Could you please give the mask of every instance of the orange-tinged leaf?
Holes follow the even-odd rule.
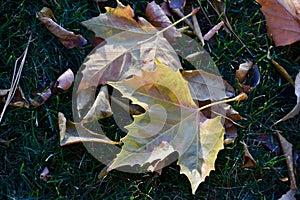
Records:
[[[123,31],[128,31],[128,32],[144,34],[147,33],[152,33],[157,31],[152,25],[143,18],[139,17],[137,22],[134,18],[134,14],[133,10],[129,5],[125,6],[118,1],[118,4],[116,8],[112,8],[108,7],[105,8],[107,12],[103,14],[101,14],[97,17],[95,17],[81,23],[85,26],[90,30],[94,32],[96,37],[107,39],[110,37]]]
[[[262,6],[261,10],[265,16],[267,25],[268,33],[274,41],[276,46],[283,46],[291,44],[300,40],[300,5],[299,0],[255,0]]]
[[[87,40],[80,35],[76,35],[72,32],[65,29],[50,18],[54,18],[50,9],[48,8],[43,8],[41,11],[36,14],[36,16],[46,27],[49,31],[55,35],[66,48],[70,49],[76,47],[85,45],[87,42]]]
[[[124,97],[129,98],[133,104],[137,104],[143,107],[147,111],[143,114],[133,116],[135,121],[126,127],[129,131],[127,135],[121,140],[124,144],[121,151],[113,162],[109,167],[108,171],[119,167],[130,166],[137,164],[143,167],[152,164],[147,170],[154,171],[164,161],[166,166],[178,158],[178,163],[182,169],[179,171],[187,176],[191,184],[193,194],[195,192],[200,183],[204,181],[205,177],[209,175],[210,171],[215,169],[214,165],[218,152],[223,149],[224,129],[221,123],[221,117],[216,117],[212,119],[208,119],[203,115],[190,94],[187,82],[184,80],[179,71],[175,72],[168,67],[158,62],[155,71],[150,71],[142,70],[142,76],[135,75],[131,78],[120,82],[110,82],[109,84],[120,91]],[[164,159],[176,153],[179,155],[171,158],[173,159]]]

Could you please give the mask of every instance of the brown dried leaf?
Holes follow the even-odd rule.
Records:
[[[253,65],[253,62],[249,60],[248,60],[244,63],[240,64],[239,68],[236,72],[236,77],[240,84],[239,85],[239,91],[247,93],[258,85],[260,81],[260,73],[258,68],[257,65]]]
[[[194,29],[193,29],[195,34],[201,42],[203,46],[205,45],[204,38],[203,38],[201,30],[196,16],[197,15],[193,15],[192,17],[193,23],[193,25]]]
[[[235,92],[231,85],[221,78],[221,77],[211,73],[198,69],[200,70],[186,70],[182,71],[182,75],[183,77],[188,83],[192,98],[195,100],[203,101],[208,100],[221,100],[227,98],[233,97],[235,94]]]
[[[183,10],[184,6],[185,8],[186,1],[184,0],[171,0],[167,1],[169,2],[169,7],[172,9],[178,9]]]
[[[172,23],[161,8],[160,6],[155,3],[155,1],[152,1],[150,4],[149,2],[146,8],[146,13],[145,13],[148,20],[156,27],[160,29],[163,29],[171,25],[172,25]],[[180,37],[181,35],[174,26],[164,32],[165,37],[169,39],[173,39],[177,37]]]
[[[243,163],[242,168],[255,168],[257,166],[256,162],[250,153],[247,146],[244,142],[240,142],[243,144],[243,152],[244,150],[243,159]]]
[[[20,107],[24,107],[28,108],[29,106],[29,104],[26,98],[25,97],[23,92],[21,88],[19,87],[18,87],[15,92],[14,95],[9,104],[11,106]],[[5,103],[7,100],[8,94],[10,90],[11,89],[0,89],[0,103]]]
[[[100,90],[94,103],[87,113],[83,119],[82,123],[90,122],[96,120],[108,117],[112,115],[113,114],[111,109],[109,101],[109,97],[108,90],[106,85],[102,86],[101,86]]]
[[[294,108],[285,116],[281,119],[274,123],[273,126],[281,122],[294,117],[295,116],[300,112],[300,72],[299,72],[296,77],[295,84],[295,93],[297,97],[297,102]]]
[[[220,22],[211,29],[204,35],[203,39],[207,41],[211,39],[217,32],[224,24],[224,22],[222,21]]]
[[[161,8],[167,16],[172,16],[172,11],[170,7],[169,8],[169,3],[168,2],[164,2],[161,4]]]
[[[36,97],[33,99],[29,99],[30,102],[32,106],[37,107],[41,106],[44,102],[48,100],[52,95],[51,87],[50,89],[49,87],[47,88],[41,93],[37,93],[37,97]]]
[[[65,29],[51,19],[53,16],[49,16],[50,9],[44,7],[41,11],[36,14],[36,16],[46,27],[49,31],[55,35],[66,48],[70,49],[76,47],[85,45],[87,42],[87,40],[80,35],[76,35],[72,32]]]
[[[226,4],[223,2],[219,0],[212,0],[212,5],[217,13],[218,13],[218,15],[222,17],[222,21],[224,22],[225,26],[225,30],[229,33],[233,32],[233,30],[226,15]]]
[[[262,6],[261,10],[265,16],[267,24],[268,33],[274,41],[276,46],[283,46],[291,44],[300,40],[300,5],[299,0],[255,0]]]
[[[74,124],[76,123],[70,121],[65,118],[63,113],[59,112],[58,115],[58,119],[60,134],[60,145],[63,146],[76,143],[83,142],[95,142],[109,144],[120,144],[117,142],[115,142],[111,140],[103,134],[101,134],[95,133],[90,130],[86,128],[81,124]],[[79,131],[80,135],[78,133]]]
[[[288,199],[285,197],[292,197],[294,196],[294,192],[297,191],[297,187],[296,178],[295,173],[296,175],[296,169],[294,168],[293,155],[292,149],[293,145],[286,140],[281,134],[277,132],[277,135],[283,151],[284,155],[286,159],[287,166],[290,180],[290,190],[287,194],[282,197],[284,199]]]
[[[59,76],[59,77],[56,81],[52,89],[52,93],[55,94],[59,93],[59,90],[64,90],[62,91],[68,90],[71,86],[74,80],[74,75],[71,69],[66,70],[62,75]]]
[[[283,78],[289,82],[294,88],[295,86],[295,84],[293,80],[286,70],[285,69],[284,67],[283,67],[273,59],[271,59],[271,61],[273,65]]]

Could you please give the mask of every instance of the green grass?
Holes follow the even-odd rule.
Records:
[[[248,100],[233,104],[234,108],[246,119],[240,122],[245,128],[239,128],[239,135],[235,144],[227,146],[218,156],[216,164],[216,169],[199,187],[195,195],[192,195],[189,183],[186,177],[179,174],[179,167],[174,164],[165,168],[161,176],[152,173],[140,174],[131,174],[118,171],[111,171],[104,180],[97,180],[98,174],[104,166],[86,151],[83,145],[79,144],[66,147],[59,147],[59,136],[57,120],[57,112],[63,112],[70,120],[72,116],[71,109],[72,90],[58,96],[52,97],[41,107],[28,109],[9,107],[0,126],[0,139],[16,139],[7,147],[0,144],[0,199],[163,199],[277,199],[289,189],[289,183],[280,181],[281,178],[287,177],[288,173],[284,158],[281,154],[275,154],[265,149],[254,141],[259,134],[275,136],[275,131],[270,126],[292,109],[296,102],[296,98],[292,87],[280,76],[266,57],[269,46],[274,44],[267,38],[264,18],[259,9],[259,5],[253,1],[241,0],[239,1],[227,1],[227,15],[234,30],[254,55],[254,60],[259,67],[261,74],[261,83],[249,95]],[[69,1],[65,0],[47,1],[49,5],[37,0],[33,1],[19,1],[7,0],[0,3],[1,16],[0,33],[1,40],[0,49],[0,78],[1,88],[9,88],[15,60],[22,54],[26,46],[30,33],[33,37],[19,84],[22,88],[27,98],[34,92],[44,89],[69,67],[76,73],[87,54],[92,50],[91,44],[70,50],[63,47],[57,39],[42,24],[35,16],[35,12],[39,11],[44,6],[50,7],[59,23],[65,28],[88,38],[90,33],[79,23],[99,14],[96,3],[92,1]],[[207,43],[206,48],[212,56],[221,73],[228,82],[235,86],[235,71],[240,63],[250,56],[236,38],[222,30],[212,40]],[[293,62],[300,53],[299,43],[288,47],[276,48],[276,60],[285,67],[294,79],[300,68],[300,63]],[[299,154],[300,150],[300,124],[299,115],[294,118],[282,123],[275,127],[294,145],[294,151]],[[244,141],[249,145],[249,149],[259,166],[255,169],[242,169],[242,146],[239,141]],[[213,24],[217,23],[218,18],[206,1],[200,2]],[[135,12],[142,15],[147,1],[126,1],[135,5]],[[45,182],[39,179],[39,175],[46,165],[50,169],[50,175]],[[203,14],[199,13],[199,17],[203,20],[203,32],[207,32],[209,28]],[[110,134],[114,134],[115,129],[106,127]],[[102,10],[104,4],[99,3]],[[116,5],[111,2],[106,5]]]

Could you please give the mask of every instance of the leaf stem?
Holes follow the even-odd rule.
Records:
[[[197,8],[196,8],[189,14],[184,17],[183,17],[179,20],[175,22],[169,26],[157,32],[156,35],[158,35],[164,32],[174,26],[183,21],[189,17],[197,13],[200,9],[198,6]]]
[[[244,93],[242,93],[237,96],[233,98],[224,100],[211,103],[201,107],[198,110],[200,111],[213,106],[221,104],[235,101],[239,101],[247,99],[247,95]]]

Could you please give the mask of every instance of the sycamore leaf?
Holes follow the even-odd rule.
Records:
[[[157,63],[156,71],[150,71],[142,70],[142,76],[132,75],[134,77],[120,82],[110,82],[109,84],[120,91],[124,97],[129,98],[133,104],[137,104],[143,107],[147,111],[143,114],[134,116],[134,122],[126,127],[129,131],[127,135],[121,140],[124,144],[121,151],[111,165],[109,166],[108,171],[120,167],[137,165],[144,167],[151,164],[148,168],[149,171],[157,170],[157,166],[166,161],[165,165],[169,164],[177,159],[181,169],[180,172],[187,176],[191,184],[193,194],[195,192],[200,183],[204,181],[205,177],[209,175],[210,171],[215,169],[214,165],[218,152],[223,149],[224,129],[221,123],[221,117],[216,117],[212,119],[207,119],[201,112],[199,108],[195,103],[190,94],[187,83],[182,77],[179,71],[175,72],[168,67],[160,63]],[[165,160],[165,158],[174,153],[178,153],[178,156]]]
[[[235,94],[234,88],[228,83],[219,76],[216,75],[199,69],[200,70],[186,70],[182,71],[182,75],[185,80],[188,81],[190,91],[193,99],[201,101],[210,100],[221,100],[227,98],[233,97]]]
[[[86,115],[83,119],[83,123],[108,117],[112,115],[112,111],[108,100],[108,91],[107,86],[102,86],[100,89],[100,90],[94,103]]]
[[[106,39],[106,44],[103,46],[99,46],[93,50],[82,65],[82,79],[80,79],[76,95],[76,100],[79,118],[81,118],[87,113],[91,103],[93,100],[93,92],[97,86],[106,84],[109,81],[118,81],[123,80],[135,74],[141,74],[141,69],[149,70],[153,70],[156,68],[155,59],[159,60],[170,67],[175,71],[181,68],[181,65],[177,55],[173,48],[163,36],[162,33],[160,33],[149,23],[144,19],[140,17],[137,23],[133,18],[133,11],[129,6],[125,7],[119,4],[117,8],[106,8],[108,13],[102,14],[96,18],[95,17],[82,23],[95,33],[95,35]]]
[[[155,3],[155,1],[153,1],[147,5],[145,13],[147,18],[154,26],[159,28],[162,29],[167,27],[171,25],[172,23],[166,15],[160,6]],[[181,36],[180,32],[178,32],[176,28],[174,26],[165,31],[164,35],[169,39],[173,39]]]
[[[49,31],[55,35],[66,48],[70,49],[76,47],[85,45],[87,42],[87,40],[80,35],[76,35],[72,32],[65,29],[58,24],[54,21],[53,22],[54,17],[51,10],[49,8],[45,8],[45,6],[41,11],[36,14],[36,16],[46,27]]]
[[[94,32],[96,37],[107,39],[114,35],[115,35],[123,31],[128,31],[128,32],[144,34],[153,32],[152,33],[157,31],[152,25],[143,18],[139,17],[137,22],[134,18],[134,12],[132,8],[128,5],[126,6],[122,5],[118,0],[118,4],[116,8],[105,7],[107,13],[101,14],[97,17],[95,17],[81,23],[85,26],[90,30]]]
[[[268,33],[274,41],[276,46],[283,46],[291,44],[300,40],[300,5],[299,0],[255,0],[262,6],[261,10],[265,16],[267,25]]]
[[[58,119],[60,134],[60,145],[63,146],[80,142],[98,142],[108,144],[118,144],[118,142],[115,142],[111,140],[103,134],[95,133],[85,127],[81,124],[77,124],[66,119],[64,115],[64,114],[59,112],[58,115]],[[77,133],[80,132],[80,135]]]
[[[281,119],[276,122],[275,122],[273,126],[281,122],[294,117],[295,116],[300,112],[300,72],[299,72],[296,77],[295,84],[295,93],[297,97],[297,102],[295,107],[285,116]]]

